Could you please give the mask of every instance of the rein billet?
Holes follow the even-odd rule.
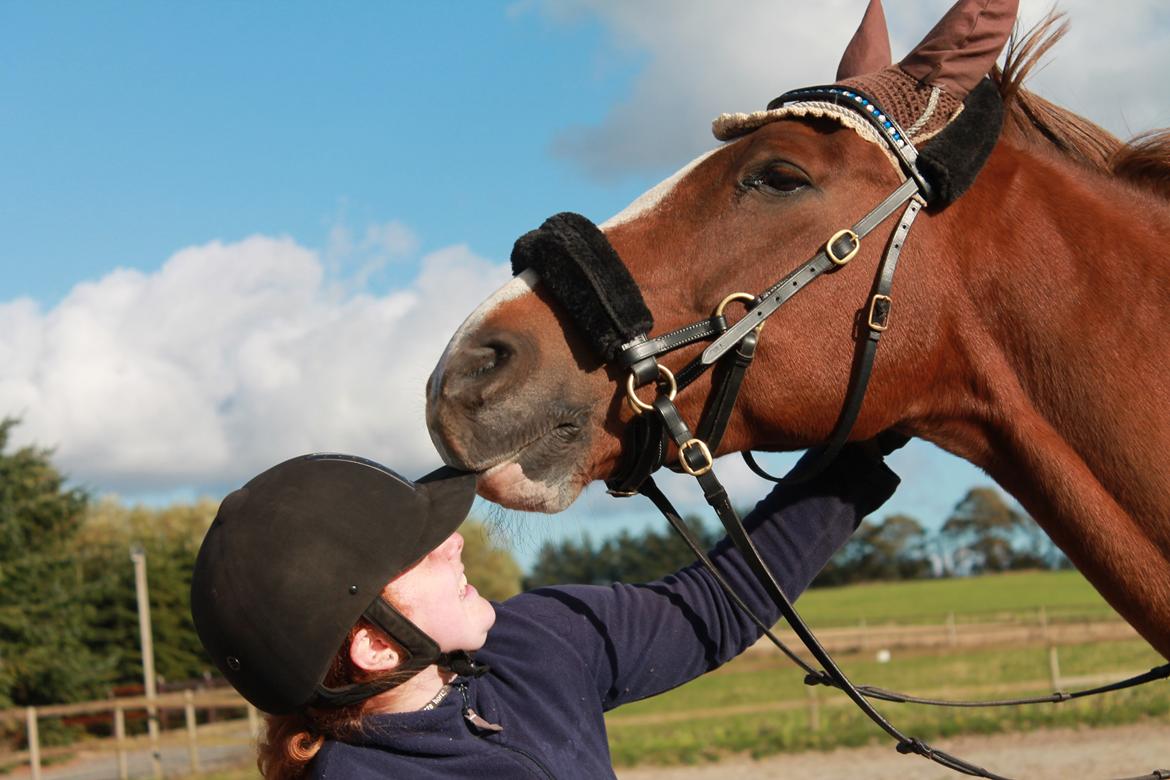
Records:
[[[882,334],[889,328],[894,270],[916,215],[933,200],[931,186],[916,164],[918,152],[897,123],[860,91],[833,86],[796,90],[773,100],[768,109],[813,99],[846,107],[873,127],[901,165],[907,179],[853,226],[835,232],[817,253],[758,295],[738,292],[725,296],[709,318],[651,338],[652,319],[629,272],[599,229],[580,215],[559,214],[518,242],[512,258],[515,272],[534,266],[603,358],[627,372],[626,398],[635,415],[625,436],[623,463],[605,484],[615,496],[644,495],[651,500],[732,600],[774,645],[805,672],[805,684],[837,687],[895,741],[898,752],[916,754],[963,774],[997,780],[1008,779],[902,733],[869,700],[937,706],[978,707],[1064,702],[1170,677],[1170,664],[1097,688],[1013,700],[955,701],[920,697],[851,682],[805,623],[754,546],[713,468],[713,460],[767,318],[816,278],[845,267],[860,249],[861,240],[905,205],[898,224],[890,235],[864,310],[864,332],[853,365],[845,400],[827,444],[806,456],[788,477],[778,478],[765,473],[745,451],[744,458],[757,475],[789,485],[808,481],[827,467],[848,440],[862,404]],[[651,476],[666,460],[669,441],[677,447],[679,468],[697,479],[707,501],[762,586],[821,669],[812,667],[785,645],[728,584]],[[693,434],[674,405],[675,396],[707,370],[718,366],[720,373]],[[707,339],[713,342],[675,375],[656,358]],[[733,325],[729,325],[723,311],[733,301],[745,302],[748,311]],[[654,384],[659,391],[651,403],[640,399],[636,390]],[[1170,771],[1162,769],[1129,780],[1170,780]]]

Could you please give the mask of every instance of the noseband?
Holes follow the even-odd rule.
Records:
[[[996,87],[987,79],[969,95],[963,113],[919,152],[896,122],[868,96],[839,86],[815,87],[786,93],[768,105],[769,110],[805,101],[827,102],[850,109],[878,132],[906,175],[905,181],[855,224],[834,233],[817,253],[758,295],[741,292],[728,293],[709,318],[652,338],[653,319],[632,276],[601,230],[584,216],[560,213],[518,240],[511,256],[514,274],[532,268],[606,363],[625,372],[627,400],[635,414],[623,440],[623,462],[606,483],[612,495],[627,496],[641,493],[652,501],[738,606],[779,649],[806,672],[805,684],[837,687],[896,742],[900,753],[915,753],[960,773],[995,780],[1009,780],[900,732],[868,700],[968,707],[1066,701],[1170,677],[1170,663],[1108,686],[1026,699],[968,702],[927,699],[851,682],[803,621],[756,550],[726,492],[713,471],[713,453],[717,450],[766,320],[812,281],[846,267],[859,251],[862,239],[902,208],[901,218],[889,237],[864,309],[864,326],[842,410],[826,444],[802,458],[793,473],[781,479],[767,474],[744,452],[748,465],[763,478],[786,483],[805,482],[824,469],[847,441],[861,408],[880,340],[890,323],[894,271],[914,220],[923,207],[942,208],[963,194],[990,154],[1002,124],[1002,106]],[[651,476],[665,461],[670,440],[678,449],[678,468],[695,477],[731,539],[795,633],[822,668],[815,669],[786,647],[730,587]],[[712,390],[694,433],[673,404],[677,394],[710,368],[715,368]],[[700,341],[712,342],[675,375],[656,359]],[[744,302],[748,311],[731,325],[723,311],[733,302]],[[652,402],[641,400],[636,390],[654,383],[658,391]],[[1159,770],[1136,780],[1170,779],[1170,772]],[[972,123],[987,125],[982,132],[971,133]]]

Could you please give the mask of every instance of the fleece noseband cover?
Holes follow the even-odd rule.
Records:
[[[652,330],[653,319],[633,278],[606,237],[594,223],[579,214],[564,211],[547,219],[541,227],[522,236],[516,241],[511,256],[513,275],[532,268],[558,302],[568,313],[600,356],[609,361],[615,357],[622,345]]]

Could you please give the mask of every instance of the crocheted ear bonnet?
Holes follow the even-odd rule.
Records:
[[[906,58],[893,65],[884,13],[879,0],[870,0],[860,25],[842,57],[833,86],[840,90],[838,101],[852,100],[879,118],[889,138],[884,139],[852,109],[821,99],[800,100],[801,89],[790,92],[772,102],[765,111],[724,114],[715,119],[712,130],[718,140],[729,141],[747,134],[768,123],[789,117],[822,117],[835,120],[889,152],[888,144],[910,143],[920,149],[961,115],[968,97],[982,97],[983,104],[995,103],[992,120],[979,122],[992,144],[1000,129],[1002,110],[990,84],[982,85],[1010,35],[1018,10],[1018,0],[959,0]],[[890,154],[890,161],[898,168],[897,160]]]

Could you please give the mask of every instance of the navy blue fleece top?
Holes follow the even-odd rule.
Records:
[[[603,713],[618,706],[667,691],[725,663],[753,644],[761,633],[726,596],[710,574],[697,563],[649,584],[549,587],[527,592],[496,605],[497,620],[476,660],[491,665],[489,674],[476,678],[457,678],[455,688],[434,710],[370,716],[361,735],[349,742],[328,741],[310,767],[314,778],[508,778],[614,778]],[[899,480],[886,467],[848,450],[835,465],[808,486],[775,489],[744,519],[753,540],[791,599],[800,593],[867,514],[889,498]],[[780,615],[738,553],[725,539],[710,554],[730,583],[764,622],[774,623]],[[465,716],[468,705],[485,720],[503,727],[499,732],[479,728]]]

